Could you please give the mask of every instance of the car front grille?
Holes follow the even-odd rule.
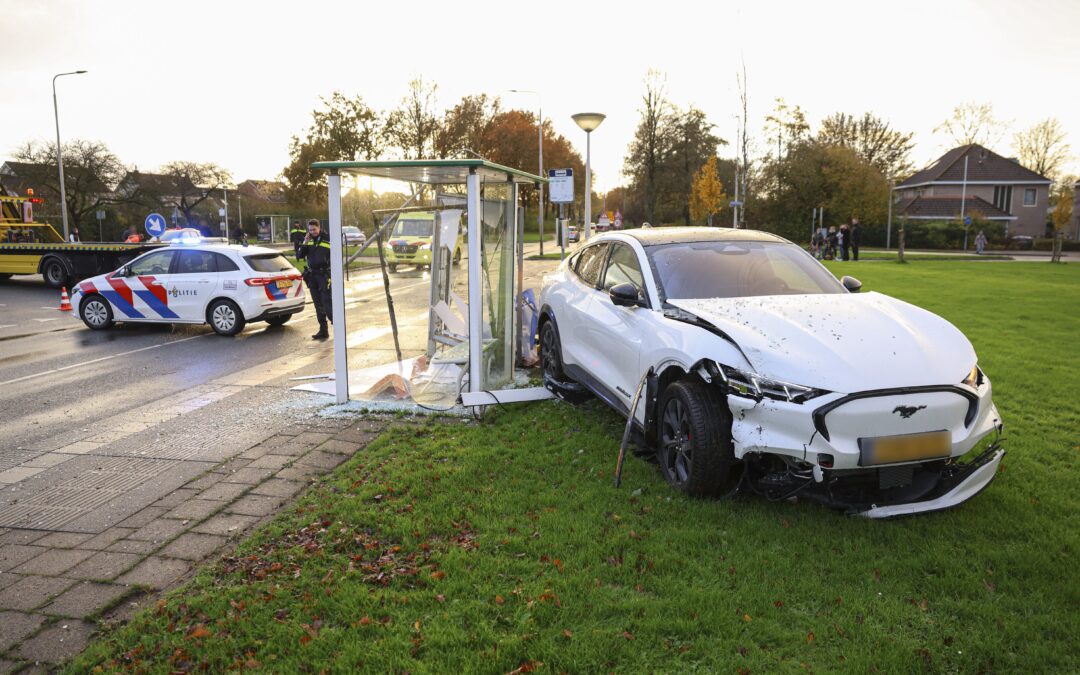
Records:
[[[393,250],[395,254],[404,254],[408,255],[415,254],[418,248],[416,245],[403,245],[399,244],[393,246]]]

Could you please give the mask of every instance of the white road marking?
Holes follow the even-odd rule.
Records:
[[[7,324],[3,325],[0,325],[0,329],[14,327],[16,327],[16,324]]]
[[[5,386],[72,369],[121,357],[191,340],[213,335],[215,333],[205,333],[205,334],[193,336],[172,341],[153,345],[121,353],[106,356],[38,373],[17,378],[3,382],[0,382],[0,386]]]
[[[59,307],[49,306],[41,306],[38,308],[48,310],[57,310],[58,308]]]
[[[46,322],[59,320],[59,316],[54,318],[36,318],[32,320],[34,321],[43,323]]]

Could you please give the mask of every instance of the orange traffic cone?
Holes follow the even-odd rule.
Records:
[[[62,288],[59,311],[72,311],[72,306],[70,303],[69,297],[65,287]]]

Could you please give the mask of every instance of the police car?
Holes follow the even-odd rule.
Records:
[[[188,243],[155,250],[134,259],[114,272],[82,281],[73,288],[71,299],[85,325],[94,330],[106,329],[116,322],[175,323],[209,324],[219,335],[231,336],[240,332],[248,322],[263,321],[278,327],[303,309],[306,301],[301,274],[276,250],[260,247],[244,247],[225,244]]]

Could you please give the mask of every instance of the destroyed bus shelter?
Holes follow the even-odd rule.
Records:
[[[460,403],[467,407],[551,397],[543,387],[515,389],[515,365],[531,338],[531,321],[522,319],[522,216],[519,187],[544,183],[544,178],[478,159],[455,160],[422,160],[316,162],[312,168],[327,171],[335,368],[333,390],[337,403],[372,400],[387,392],[423,407],[444,409]],[[355,371],[351,388],[349,344],[363,344],[355,335],[364,331],[385,330],[371,325],[376,318],[375,300],[346,308],[345,266],[373,247],[378,258],[368,253],[364,260],[378,260],[395,357],[375,366],[365,362],[365,378]],[[361,248],[346,257],[342,226],[342,178],[351,178],[354,188],[358,177],[397,181],[406,198],[400,207],[374,210],[374,231]],[[394,295],[402,288],[422,288],[428,282],[423,315],[395,309]],[[359,322],[361,330],[349,333],[350,322]],[[426,322],[426,334],[423,326],[408,323],[414,318]],[[329,388],[305,387],[330,393]]]

